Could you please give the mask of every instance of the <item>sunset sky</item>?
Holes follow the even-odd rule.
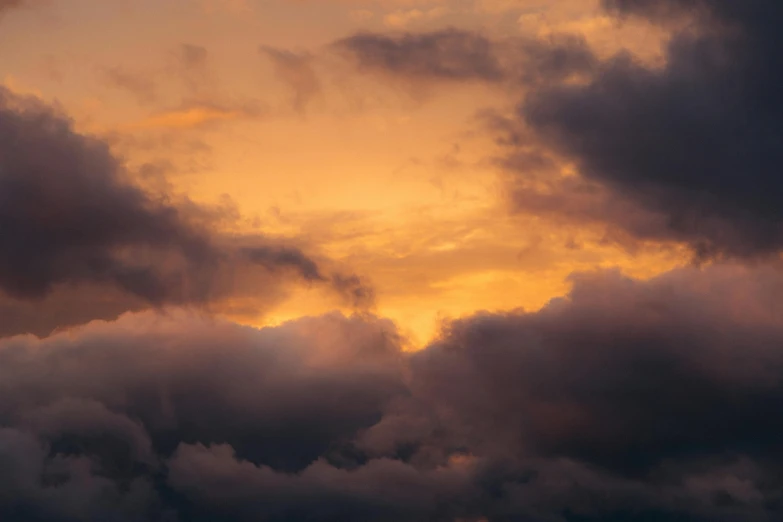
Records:
[[[478,30],[506,39],[533,37],[558,31],[579,32],[604,53],[628,46],[648,61],[660,54],[662,31],[635,22],[619,23],[601,12],[597,2],[495,1],[241,1],[226,0],[106,1],[36,1],[4,14],[0,45],[0,77],[11,92],[35,95],[73,118],[75,129],[102,137],[135,175],[147,168],[159,173],[174,190],[201,204],[230,206],[235,213],[231,232],[285,236],[302,243],[307,253],[323,255],[364,278],[376,290],[376,313],[392,319],[419,346],[433,338],[441,320],[484,310],[535,309],[568,289],[567,276],[574,271],[619,266],[632,275],[648,277],[683,262],[683,255],[667,247],[639,248],[605,241],[606,231],[587,222],[566,222],[510,205],[509,191],[499,159],[504,153],[482,120],[482,114],[511,112],[525,89],[513,82],[452,81],[422,77],[395,78],[387,71],[365,67],[334,42],[361,32],[399,34],[405,31]],[[310,289],[293,288],[272,308],[222,303],[219,311],[243,323],[262,325],[330,310],[339,304]]]
[[[783,38],[783,3],[768,0],[0,0],[0,391],[0,479],[0,518],[11,522],[292,521],[422,522],[775,521],[783,514],[783,304]]]

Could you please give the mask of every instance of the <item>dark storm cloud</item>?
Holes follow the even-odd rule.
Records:
[[[783,319],[778,312],[783,280],[773,269],[728,266],[682,270],[642,283],[609,271],[575,276],[573,292],[535,313],[482,314],[450,323],[439,340],[420,353],[404,353],[393,324],[368,316],[347,318],[335,314],[260,330],[184,315],[128,315],[113,323],[97,323],[43,340],[23,336],[0,341],[0,517],[13,520],[224,521],[289,520],[389,522],[474,520],[544,522],[652,521],[735,522],[777,520],[783,513],[783,453],[781,449],[783,398]]]
[[[670,459],[688,459],[727,453],[768,459],[777,454],[783,422],[778,413],[783,407],[783,356],[777,348],[783,339],[783,320],[774,314],[774,301],[783,289],[781,277],[770,270],[750,278],[727,269],[702,273],[691,270],[673,272],[644,284],[609,273],[577,276],[570,296],[555,301],[540,312],[485,315],[454,323],[443,341],[413,358],[415,380],[438,407],[457,413],[466,436],[475,436],[491,451],[503,446],[512,454],[533,453],[576,459],[625,475],[643,474]]]
[[[127,248],[162,250],[178,255],[194,268],[207,268],[215,257],[206,237],[183,221],[175,208],[152,199],[125,179],[122,166],[101,141],[74,132],[69,121],[32,99],[21,99],[4,90],[0,94],[0,263],[0,288],[10,295],[21,298],[39,298],[45,296],[56,284],[69,281],[107,281],[155,303],[186,297],[177,295],[166,275],[141,259],[133,261],[121,252]]]
[[[469,490],[467,472],[456,469],[421,470],[400,461],[389,459],[377,459],[353,470],[340,469],[323,460],[318,460],[297,475],[287,475],[237,460],[230,447],[222,446],[182,445],[170,463],[170,479],[173,486],[183,491],[196,505],[235,520],[256,520],[377,521],[405,521],[450,520],[456,511],[449,505]]]
[[[331,493],[342,488],[329,482],[345,473],[326,461],[351,461],[350,442],[358,431],[378,422],[388,401],[404,392],[402,358],[394,328],[383,321],[351,319],[334,316],[303,320],[274,329],[258,330],[184,316],[168,319],[150,314],[124,318],[114,323],[94,323],[71,335],[54,336],[42,341],[21,337],[0,342],[0,382],[5,393],[0,401],[0,454],[0,515],[5,520],[174,520],[163,515],[177,511],[183,520],[212,520],[224,512],[242,511],[254,500],[238,498],[259,486],[241,470],[257,466],[282,485],[284,496],[272,500],[271,511],[296,509],[297,499],[308,497],[291,473],[310,468],[312,462],[322,457],[321,471],[328,476],[303,479],[304,484],[314,481],[315,493],[324,507],[339,508]],[[217,458],[229,454],[225,471],[208,469],[200,453]],[[196,488],[207,487],[207,497],[190,500],[188,495]],[[361,477],[347,496],[364,494]],[[235,501],[224,508],[218,505],[222,494]],[[247,511],[241,518],[254,519]]]
[[[679,270],[643,284],[609,272],[577,276],[571,294],[536,313],[486,314],[452,323],[441,341],[411,358],[413,400],[395,404],[380,423],[364,434],[359,446],[378,456],[405,456],[407,461],[421,465],[442,464],[449,455],[467,453],[494,463],[476,472],[475,480],[483,486],[484,514],[492,520],[640,520],[752,520],[771,520],[782,514],[783,483],[774,478],[783,468],[780,437],[783,432],[783,358],[778,347],[783,343],[783,321],[775,304],[783,289],[783,280],[776,271],[723,267],[705,271]]]
[[[506,139],[510,151],[503,166],[522,173],[524,179],[541,166],[545,149],[575,163],[583,178],[577,193],[571,180],[562,188],[549,181],[555,198],[514,186],[518,205],[527,211],[543,210],[602,221],[640,239],[685,242],[701,257],[738,256],[745,257],[778,253],[783,245],[783,184],[779,175],[783,159],[783,103],[780,96],[783,42],[778,27],[783,5],[775,0],[604,0],[606,11],[621,18],[636,16],[671,27],[674,32],[665,49],[665,65],[656,69],[645,65],[626,52],[603,60],[595,56],[580,38],[561,36],[543,40],[523,39],[492,40],[477,34],[455,30],[397,36],[362,34],[336,42],[364,70],[381,72],[409,79],[501,82],[517,86],[526,93],[515,122],[529,134],[520,141]],[[601,209],[611,198],[624,201],[605,213]],[[637,207],[630,219],[615,211],[622,207]],[[590,201],[584,195],[591,191],[599,194]],[[585,207],[577,213],[570,203]]]
[[[245,239],[255,254],[248,256],[230,245],[230,241],[211,229],[213,222],[219,223],[224,213],[187,201],[175,204],[169,194],[154,197],[132,181],[122,162],[113,155],[104,141],[77,133],[68,119],[35,99],[21,98],[2,88],[0,92],[0,289],[8,297],[19,300],[42,300],[64,286],[96,285],[120,290],[130,298],[126,310],[138,309],[139,305],[200,304],[231,294],[234,290],[223,282],[244,265],[262,267],[273,272],[286,267],[296,268],[293,273],[308,281],[316,280],[331,286],[342,295],[344,286],[320,274],[318,264],[298,249],[281,247],[262,237]],[[21,332],[14,323],[0,329]]]
[[[662,22],[675,17],[690,17],[693,22],[673,36],[666,50],[667,63],[662,69],[649,69],[623,54],[601,63],[588,84],[544,88],[530,95],[520,107],[520,116],[553,148],[576,161],[584,178],[608,186],[615,194],[663,217],[663,225],[648,236],[658,239],[676,239],[691,243],[701,255],[729,254],[745,256],[777,252],[783,245],[783,213],[779,203],[783,194],[780,170],[783,163],[783,104],[780,97],[783,43],[777,22],[783,15],[783,5],[773,0],[730,1],[726,0],[606,0],[609,10],[624,16],[642,16]]]

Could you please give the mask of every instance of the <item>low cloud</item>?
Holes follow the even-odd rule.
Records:
[[[783,291],[783,280],[774,269],[718,266],[703,270],[681,269],[644,283],[611,271],[576,275],[572,292],[536,313],[479,314],[448,324],[440,339],[419,353],[406,353],[392,323],[370,317],[324,316],[259,330],[186,314],[124,316],[114,323],[96,323],[42,340],[24,336],[0,341],[0,379],[6,392],[0,400],[0,451],[6,464],[1,473],[0,514],[39,520],[258,520],[464,520],[596,521],[637,519],[707,521],[773,520],[780,516],[782,490],[778,413],[783,404],[783,359],[775,348],[783,339],[783,322],[775,310]]]
[[[229,275],[243,265],[263,267],[270,272],[298,261],[300,267],[317,267],[316,262],[294,247],[282,250],[271,241],[262,237],[252,238],[257,251],[278,252],[277,256],[267,256],[262,262],[229,246],[230,240],[211,228],[216,214],[212,210],[188,201],[180,205],[169,194],[153,195],[135,184],[123,163],[110,152],[108,145],[99,139],[77,133],[67,118],[34,98],[22,98],[2,89],[0,94],[0,235],[0,291],[17,300],[42,300],[63,286],[96,285],[118,290],[149,306],[192,304],[202,305],[232,292],[231,286],[223,285]],[[294,273],[310,283],[315,280],[301,269]],[[316,281],[332,284],[325,275]],[[344,286],[335,284],[341,295]]]
[[[519,116],[543,138],[543,142],[575,161],[583,177],[608,187],[612,193],[662,217],[662,225],[648,235],[655,239],[672,239],[690,243],[700,256],[754,256],[778,252],[783,246],[783,219],[777,203],[783,189],[777,178],[782,159],[776,143],[783,134],[779,122],[783,107],[772,93],[781,85],[777,74],[782,39],[769,21],[779,9],[779,3],[757,0],[738,6],[734,2],[712,1],[606,1],[611,10],[626,16],[642,16],[663,24],[672,17],[691,17],[690,29],[674,33],[666,50],[666,66],[656,71],[637,64],[630,56],[617,56],[599,64],[592,81],[584,85],[551,87],[531,94],[519,108]]]
[[[569,201],[590,206],[581,216],[607,225],[639,240],[679,242],[690,246],[698,258],[777,256],[783,246],[783,219],[778,202],[783,192],[779,179],[782,108],[778,95],[782,40],[772,20],[781,8],[775,0],[753,0],[739,5],[728,0],[604,0],[605,11],[619,21],[637,18],[672,32],[663,52],[663,64],[649,65],[626,51],[601,59],[578,36],[554,35],[547,38],[494,40],[477,34],[455,30],[401,35],[360,34],[335,44],[350,55],[360,69],[420,81],[479,81],[515,87],[522,99],[510,119],[512,131],[503,138],[507,156],[501,162],[511,174],[516,201],[521,210],[536,211],[533,202],[559,215],[575,214]],[[523,186],[547,166],[536,162],[547,155],[577,167],[581,195],[569,191],[576,183],[567,179],[561,188],[552,179],[559,171],[549,168],[546,193],[538,189],[538,179]],[[612,207],[635,207],[645,218],[601,211],[608,198],[623,202]],[[598,195],[590,201],[583,196],[591,190]]]

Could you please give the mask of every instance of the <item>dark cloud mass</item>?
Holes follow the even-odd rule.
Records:
[[[5,398],[0,405],[0,459],[0,490],[0,516],[5,520],[176,520],[171,515],[178,512],[181,520],[215,520],[222,508],[215,502],[203,509],[186,500],[191,490],[217,480],[230,488],[213,490],[205,501],[214,502],[215,495],[243,495],[253,484],[231,491],[232,475],[254,465],[262,466],[272,483],[293,481],[286,473],[303,470],[321,456],[328,474],[327,460],[351,461],[349,442],[356,432],[377,422],[386,403],[403,390],[400,354],[393,329],[382,321],[347,320],[336,316],[302,321],[264,332],[187,316],[166,319],[152,314],[122,318],[116,323],[95,323],[71,336],[61,335],[38,341],[23,337],[0,342],[1,380]],[[199,468],[210,464],[202,454],[211,454],[226,468],[224,480]],[[233,458],[243,461],[232,467]]]
[[[189,201],[177,204],[169,193],[156,197],[137,186],[121,161],[111,153],[106,142],[76,132],[70,120],[36,99],[20,97],[3,88],[0,92],[0,290],[3,294],[0,305],[10,309],[0,322],[0,333],[45,332],[83,319],[104,318],[110,309],[114,313],[151,306],[191,304],[203,305],[231,294],[243,283],[230,280],[244,266],[264,267],[270,274],[286,267],[305,281],[329,284],[341,295],[346,295],[344,283],[322,274],[323,268],[298,248],[281,246],[263,237],[245,238],[248,248],[238,249],[230,245],[235,241],[211,229],[223,215]],[[62,298],[63,286],[80,287],[73,292],[92,290],[96,285],[106,287],[103,297],[117,289],[127,296],[108,306],[92,306],[75,297],[70,303],[83,305],[82,313],[92,309],[97,315],[75,313]],[[8,300],[43,300],[58,292],[61,311],[54,317],[30,318],[22,302],[15,308]],[[358,278],[353,276],[356,288],[362,288]],[[265,284],[272,287],[276,282],[267,278]]]
[[[357,307],[372,306],[373,293],[360,278],[307,254],[293,241],[220,232],[233,211],[180,201],[165,188],[161,197],[145,190],[103,141],[79,133],[55,109],[3,89],[0,93],[0,465],[0,521],[23,522],[773,522],[783,519],[783,272],[769,264],[721,264],[677,269],[649,280],[632,280],[613,270],[575,274],[570,292],[534,312],[483,313],[446,323],[438,338],[419,352],[409,352],[394,324],[367,313],[304,318],[272,328],[254,329],[211,318],[208,305],[223,297],[276,293],[285,278],[326,286]],[[640,16],[675,27],[664,66],[649,69],[627,54],[598,60],[579,38],[498,42],[457,30],[391,37],[363,34],[336,43],[364,68],[418,80],[503,82],[524,87],[526,98],[512,118],[494,118],[512,152],[504,165],[510,169],[543,168],[565,156],[581,173],[560,184],[563,193],[518,200],[576,218],[604,219],[640,238],[685,241],[703,255],[752,256],[780,251],[783,185],[779,177],[783,109],[778,90],[783,42],[777,32],[783,5],[769,0],[605,0],[605,8],[618,16]],[[295,79],[307,60],[266,50]],[[198,69],[207,56],[198,48],[183,47],[183,60]],[[40,338],[16,332],[41,332],[133,311]]]
[[[255,521],[259,520],[390,521],[478,520],[499,521],[772,521],[783,515],[783,454],[780,450],[783,402],[783,320],[776,305],[783,294],[783,279],[772,269],[727,266],[675,271],[648,282],[630,280],[610,271],[575,276],[573,292],[536,313],[485,314],[451,323],[439,340],[420,353],[405,353],[392,324],[370,317],[324,316],[259,330],[181,314],[166,317],[147,312],[39,340],[22,336],[0,341],[0,461],[0,515],[4,520]]]
[[[780,96],[783,44],[778,25],[783,15],[783,5],[775,0],[603,0],[607,12],[620,18],[639,17],[670,27],[673,32],[665,51],[665,66],[649,67],[627,52],[600,60],[579,37],[557,36],[546,39],[490,39],[476,33],[454,30],[397,36],[360,34],[335,44],[354,58],[360,69],[385,73],[408,79],[501,82],[519,87],[525,94],[511,127],[516,130],[502,141],[511,148],[502,165],[522,173],[521,180],[547,164],[545,149],[577,164],[582,183],[537,180],[532,186],[549,185],[547,194],[515,186],[518,206],[533,212],[549,211],[577,218],[603,221],[640,239],[685,242],[701,257],[777,255],[783,245],[783,185],[780,174],[783,156],[783,103]],[[622,208],[634,208],[629,216]]]
[[[775,0],[738,2],[727,0],[605,0],[608,10],[624,16],[643,16],[662,23],[674,18],[690,18],[693,22],[674,34],[666,50],[667,64],[661,69],[648,69],[629,56],[620,55],[597,65],[592,81],[584,85],[549,87],[533,92],[520,107],[520,115],[550,146],[576,160],[584,177],[607,186],[616,194],[662,216],[662,226],[649,232],[647,237],[683,240],[693,245],[703,255],[727,254],[744,256],[776,252],[783,246],[783,214],[779,203],[783,192],[780,171],[783,160],[783,104],[780,97],[783,41],[778,29],[783,7]]]
[[[152,302],[161,302],[171,298],[184,299],[170,284],[166,275],[141,259],[133,261],[121,251],[129,248],[167,251],[179,255],[193,268],[206,268],[214,256],[206,237],[183,221],[176,209],[151,198],[124,178],[122,167],[101,141],[74,133],[69,122],[35,100],[19,98],[4,90],[0,92],[0,253],[0,287],[10,295],[21,298],[39,298],[45,296],[55,284],[70,281],[109,281]]]

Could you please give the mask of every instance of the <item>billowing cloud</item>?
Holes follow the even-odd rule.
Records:
[[[693,18],[693,24],[673,35],[666,52],[667,64],[661,69],[648,69],[636,63],[631,56],[618,56],[602,63],[588,84],[547,88],[533,94],[520,106],[519,115],[557,151],[575,160],[583,177],[609,187],[613,193],[663,217],[660,229],[650,231],[651,237],[680,239],[691,244],[703,254],[753,255],[779,251],[783,243],[783,219],[778,202],[783,192],[778,173],[780,169],[783,104],[775,94],[780,86],[780,52],[783,42],[771,20],[781,13],[779,2],[758,0],[740,3],[725,1],[605,1],[612,11],[625,15],[649,17],[663,23],[676,16]]]
[[[32,520],[272,520],[474,520],[585,521],[638,519],[706,521],[772,520],[780,516],[781,476],[779,411],[783,405],[783,358],[776,348],[783,340],[783,321],[777,311],[783,280],[774,269],[724,266],[703,270],[681,269],[644,283],[608,271],[575,276],[573,292],[538,312],[479,315],[450,323],[439,340],[417,354],[404,352],[393,324],[371,317],[324,316],[259,330],[188,315],[128,315],[113,323],[96,323],[42,340],[22,336],[0,341],[0,378],[5,392],[0,400],[0,453],[3,458],[0,516],[21,514]]]
[[[70,122],[33,99],[18,99],[6,90],[0,93],[0,131],[3,147],[0,163],[0,230],[0,249],[0,287],[6,292],[19,298],[36,298],[45,296],[55,284],[70,281],[108,281],[155,303],[171,299],[184,299],[161,272],[142,259],[141,253],[148,250],[169,252],[178,256],[192,269],[208,268],[215,255],[202,231],[193,229],[174,208],[161,201],[156,201],[125,179],[122,165],[113,157],[104,142],[73,132]],[[136,249],[138,253],[135,260],[124,254],[127,249]]]
[[[349,443],[357,431],[377,422],[389,401],[404,390],[400,351],[394,329],[384,321],[347,319],[336,316],[304,320],[274,329],[258,330],[186,316],[166,318],[147,315],[124,317],[115,323],[94,323],[70,335],[56,335],[41,342],[25,336],[0,342],[0,357],[4,362],[0,382],[12,392],[0,406],[0,454],[5,464],[1,473],[0,516],[22,520],[176,520],[165,516],[178,511],[182,520],[201,520],[222,510],[216,503],[208,506],[204,515],[197,514],[200,507],[186,497],[198,481],[215,478],[199,470],[198,445],[207,445],[219,456],[221,445],[231,445],[230,454],[247,462],[239,467],[264,466],[272,476],[303,470],[318,457],[344,463],[353,459]],[[294,508],[295,497],[280,502]],[[222,493],[216,488],[208,500]],[[169,467],[169,478],[160,472]]]
[[[10,298],[41,300],[63,285],[102,285],[117,289],[150,305],[181,304],[201,304],[232,291],[230,287],[220,286],[220,274],[233,271],[242,264],[273,269],[298,265],[301,277],[308,281],[328,281],[328,277],[312,278],[317,263],[293,246],[283,250],[264,238],[253,238],[256,252],[278,253],[259,260],[257,256],[228,246],[228,240],[211,230],[211,210],[192,203],[178,207],[168,195],[153,196],[134,184],[122,162],[111,153],[106,143],[75,131],[67,118],[35,99],[19,97],[3,89],[0,93],[0,256],[0,289]],[[334,284],[341,294],[345,285]]]
[[[510,150],[503,163],[525,181],[553,158],[574,164],[580,177],[575,180],[536,179],[517,192],[517,204],[530,212],[547,211],[603,222],[643,240],[676,241],[690,245],[699,257],[775,255],[783,246],[783,215],[778,204],[783,192],[777,173],[780,167],[783,105],[778,98],[781,40],[772,21],[779,12],[778,2],[759,0],[741,3],[719,0],[605,0],[606,12],[620,19],[640,18],[673,31],[665,49],[663,65],[648,65],[626,51],[600,60],[580,38],[560,36],[537,40],[494,40],[457,30],[400,36],[358,35],[337,43],[349,51],[361,68],[403,77],[433,80],[478,80],[516,85],[524,97],[511,121],[512,131],[504,139]],[[631,216],[617,209],[634,208]]]
[[[700,272],[692,269],[675,271],[646,283],[630,280],[612,272],[576,275],[572,292],[536,313],[485,314],[452,323],[441,340],[411,358],[413,400],[397,402],[381,422],[363,434],[360,446],[378,456],[396,456],[417,465],[441,466],[464,454],[485,463],[474,478],[481,483],[485,511],[474,514],[493,520],[620,520],[649,518],[655,520],[764,520],[778,516],[782,483],[769,479],[780,472],[778,412],[783,405],[783,359],[776,348],[783,336],[783,324],[774,304],[783,288],[783,279],[772,269],[754,270],[724,266]]]

